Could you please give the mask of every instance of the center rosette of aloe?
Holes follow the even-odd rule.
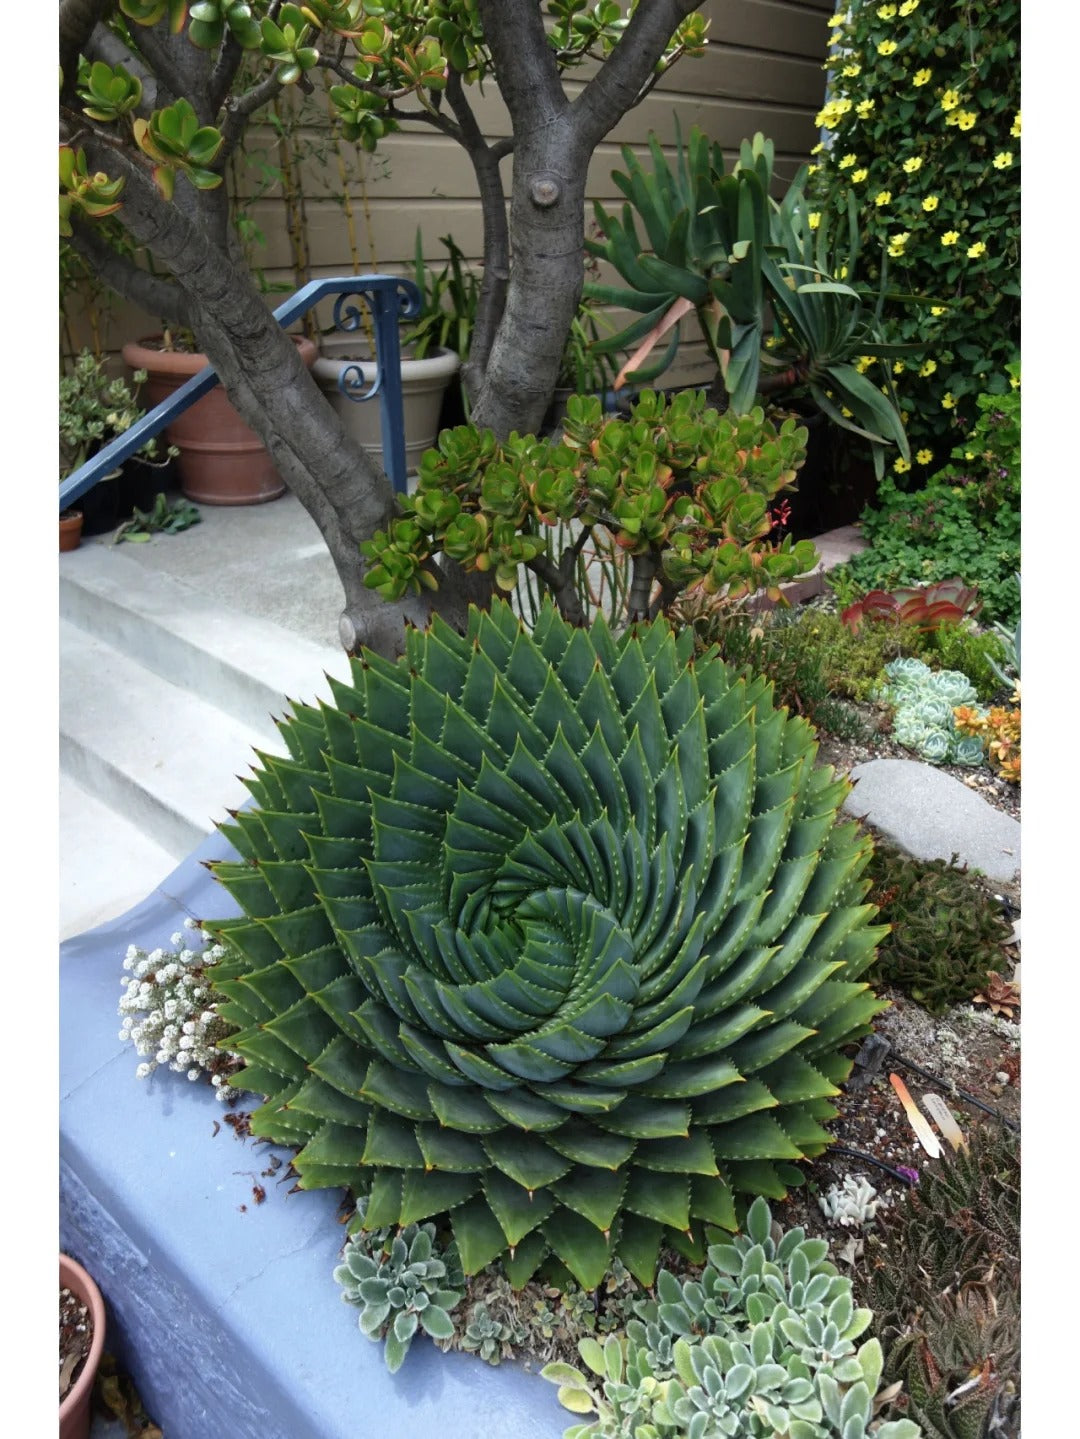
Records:
[[[705,1223],[735,1228],[737,1194],[779,1197],[801,1176],[791,1163],[824,1151],[837,1087],[851,1067],[839,1047],[864,1032],[880,1004],[861,980],[881,935],[861,877],[871,846],[836,815],[848,785],[816,765],[811,726],[774,707],[767,682],[742,678],[713,652],[692,660],[692,637],[658,621],[616,636],[601,619],[588,630],[568,626],[548,603],[530,634],[502,601],[472,613],[463,637],[440,622],[410,633],[399,663],[367,653],[353,662],[352,684],[333,682],[334,705],[300,706],[281,726],[289,757],[263,756],[248,785],[256,803],[222,827],[241,859],[213,867],[244,915],[205,926],[228,950],[214,971],[220,1013],[239,1030],[227,1041],[247,1066],[231,1082],[267,1099],[251,1118],[252,1132],[295,1147],[301,1187],[342,1186],[366,1198],[366,1228],[448,1220],[467,1275],[499,1258],[517,1286],[553,1255],[585,1286],[596,1286],[617,1254],[633,1275],[650,1284],[664,1240],[700,1248]]]

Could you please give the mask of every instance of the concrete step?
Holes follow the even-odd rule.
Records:
[[[137,904],[175,868],[176,856],[72,779],[71,774],[61,775],[59,788],[60,860],[59,893],[59,937],[62,941],[111,920]]]
[[[237,777],[251,770],[254,746],[282,751],[280,736],[276,744],[189,690],[160,677],[115,648],[66,620],[60,623],[60,769],[177,860],[189,853],[227,812],[243,803],[249,794]]]
[[[284,713],[286,697],[308,702],[330,695],[325,673],[348,677],[348,662],[342,650],[318,644],[275,623],[229,608],[197,586],[132,558],[116,547],[90,544],[67,555],[60,572],[60,618],[104,642],[159,677],[202,697],[270,742],[278,734],[270,716]]]

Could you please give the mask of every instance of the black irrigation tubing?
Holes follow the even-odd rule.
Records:
[[[1019,1124],[1003,1115],[1000,1111],[995,1109],[955,1086],[948,1083],[901,1055],[892,1049],[888,1057],[949,1093],[955,1093],[958,1097],[1001,1122],[1013,1132],[1019,1133],[1020,1128]]]
[[[872,1165],[886,1172],[900,1182],[909,1187],[913,1187],[916,1182],[896,1168],[872,1155],[845,1146],[831,1145],[826,1155],[844,1155]]]

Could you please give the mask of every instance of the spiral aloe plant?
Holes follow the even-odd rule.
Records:
[[[281,726],[290,757],[265,756],[247,784],[257,804],[223,827],[242,858],[214,868],[244,913],[206,926],[230,951],[214,972],[221,1014],[239,1029],[228,1041],[247,1066],[233,1082],[268,1098],[252,1117],[252,1132],[295,1145],[301,1187],[344,1186],[366,1196],[365,1226],[405,1225],[447,1215],[467,1275],[499,1257],[518,1286],[551,1254],[585,1286],[595,1286],[616,1257],[647,1284],[665,1236],[701,1248],[704,1222],[735,1228],[735,1193],[781,1196],[798,1175],[790,1162],[823,1152],[836,1089],[851,1064],[838,1051],[881,1006],[861,979],[881,934],[864,899],[869,843],[835,818],[847,784],[814,763],[816,744],[809,724],[774,708],[768,683],[738,676],[711,651],[691,664],[692,638],[660,622],[614,635],[604,621],[577,630],[545,604],[531,635],[501,601],[456,633],[440,622],[411,634],[398,664],[367,653],[354,662],[351,683],[333,682],[335,706],[301,707]]]

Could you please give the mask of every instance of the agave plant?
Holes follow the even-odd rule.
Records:
[[[711,651],[689,664],[694,639],[659,622],[614,635],[603,620],[575,629],[546,603],[530,635],[503,602],[471,615],[464,636],[439,622],[411,634],[398,664],[367,653],[353,663],[352,684],[334,682],[334,706],[300,707],[281,727],[290,757],[265,756],[247,783],[256,803],[223,828],[242,858],[214,868],[245,913],[207,926],[229,952],[214,971],[221,1015],[238,1027],[228,1044],[246,1063],[233,1083],[268,1098],[251,1118],[252,1132],[295,1147],[301,1187],[343,1186],[366,1198],[364,1227],[407,1225],[447,1215],[466,1275],[499,1258],[520,1287],[550,1255],[585,1287],[595,1287],[618,1256],[635,1277],[650,1283],[665,1236],[704,1252],[704,1224],[736,1226],[736,1193],[781,1196],[801,1175],[791,1162],[823,1152],[837,1087],[851,1067],[839,1051],[882,1006],[861,979],[882,933],[864,899],[870,843],[835,818],[848,784],[814,763],[816,744],[809,724],[774,708],[768,682],[741,678]]]
[[[742,143],[738,159],[728,173],[721,150],[695,127],[670,162],[653,136],[650,140],[651,170],[626,146],[622,151],[626,171],[611,174],[626,199],[620,214],[609,213],[598,201],[593,207],[600,238],[586,240],[587,250],[616,269],[623,285],[587,284],[585,294],[594,300],[639,312],[639,318],[593,348],[599,353],[634,350],[617,379],[652,380],[671,364],[678,350],[681,319],[694,312],[733,409],[746,412],[761,394],[800,389],[835,423],[870,441],[879,479],[883,473],[885,447],[895,445],[905,460],[910,454],[889,375],[883,393],[860,371],[859,358],[908,353],[917,346],[885,343],[880,324],[888,261],[882,256],[879,284],[873,291],[856,278],[860,247],[857,207],[851,195],[844,218],[813,213],[804,193],[806,170],[801,168],[780,202],[772,198],[774,145],[760,133]],[[668,342],[659,360],[647,359],[664,336]]]

